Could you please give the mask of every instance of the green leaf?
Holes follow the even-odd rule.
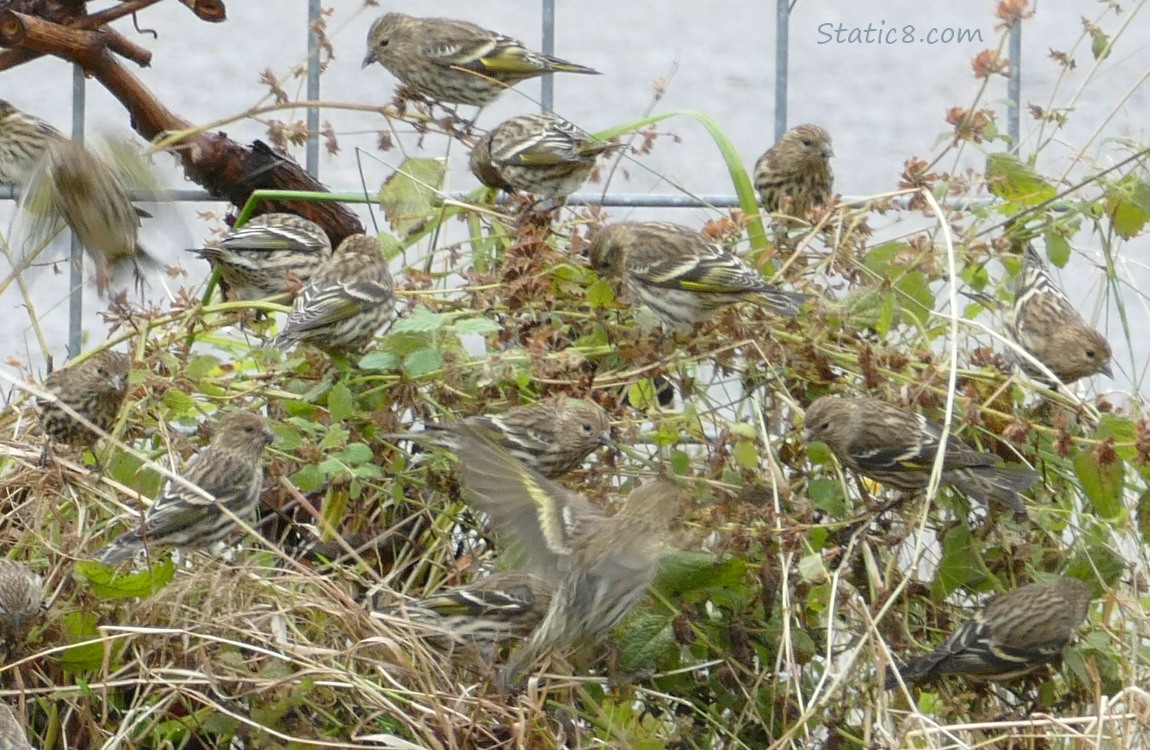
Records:
[[[393,333],[424,333],[438,330],[450,322],[448,317],[433,312],[425,307],[420,306],[415,308],[412,312],[396,321],[389,331]]]
[[[397,370],[400,364],[400,360],[394,353],[386,351],[375,351],[366,355],[359,361],[358,366],[361,370],[384,371]]]
[[[1141,233],[1150,217],[1150,185],[1131,175],[1107,190],[1105,200],[1107,214],[1110,218],[1114,232],[1124,239],[1129,239]]]
[[[1084,449],[1073,460],[1073,466],[1087,498],[1092,505],[1096,514],[1105,519],[1117,519],[1124,510],[1122,499],[1124,487],[1124,461],[1111,450],[1105,450],[1107,446],[1103,445]]]
[[[1064,268],[1070,259],[1071,251],[1071,246],[1067,238],[1058,232],[1051,230],[1047,230],[1044,234],[1044,238],[1048,260],[1054,266],[1058,268]]]
[[[467,318],[454,321],[451,325],[452,330],[459,334],[481,334],[485,335],[495,333],[501,331],[501,327],[497,322],[484,318]]]
[[[404,358],[403,366],[404,372],[408,377],[415,378],[441,370],[444,364],[444,358],[442,352],[437,349],[426,348],[411,353]]]
[[[386,180],[379,193],[379,202],[393,230],[401,236],[406,236],[421,229],[440,202],[440,192],[443,188],[446,169],[444,159],[408,158],[400,166],[393,175]]]
[[[155,562],[149,567],[133,573],[118,574],[117,569],[94,561],[86,560],[77,561],[74,566],[74,573],[85,580],[93,594],[102,599],[146,598],[164,587],[173,579],[175,567],[170,557]]]
[[[846,517],[847,507],[841,483],[835,479],[823,478],[816,478],[809,481],[807,487],[807,495],[816,508],[836,518]]]
[[[992,193],[1010,203],[1033,206],[1055,198],[1057,191],[1033,167],[1022,161],[1015,155],[1007,153],[994,153],[987,157],[986,178],[988,187]]]
[[[347,463],[353,465],[366,463],[372,460],[374,456],[372,449],[366,444],[357,442],[350,444],[339,453],[340,457]]]
[[[349,418],[354,410],[354,399],[349,388],[344,383],[336,383],[327,394],[327,406],[332,422],[341,422]]]
[[[171,412],[173,416],[185,416],[197,413],[195,401],[191,396],[183,391],[174,388],[170,388],[164,392],[162,400]]]
[[[73,645],[64,649],[59,658],[60,663],[66,668],[72,671],[96,670],[103,665],[105,644],[101,642]],[[100,638],[97,618],[93,613],[71,612],[64,616],[63,622],[69,643],[77,644]]]
[[[191,357],[184,369],[184,374],[190,379],[195,380],[199,380],[211,375],[219,374],[219,361],[216,357],[205,354],[198,354]]]
[[[749,440],[740,440],[736,442],[732,451],[732,455],[735,460],[736,464],[745,469],[753,469],[758,467],[759,463],[758,451],[754,442]]]
[[[719,559],[707,553],[676,550],[661,557],[654,587],[665,594],[670,601],[676,601],[688,593],[707,590],[718,587],[737,586],[741,585],[746,569],[746,562],[738,558]]]
[[[658,663],[660,657],[676,647],[674,635],[672,631],[670,618],[663,614],[640,613],[627,620],[621,640],[621,647],[619,667],[626,674],[632,674],[648,669]]]
[[[306,494],[319,489],[323,484],[325,480],[325,475],[317,465],[307,465],[302,467],[290,477],[292,484],[301,492]]]
[[[966,526],[957,526],[948,531],[943,540],[943,554],[932,587],[934,595],[939,598],[944,598],[954,591],[983,577],[982,573],[983,565],[976,551],[971,532]]]
[[[600,278],[589,285],[586,292],[588,304],[593,308],[602,308],[612,306],[615,300],[614,290],[610,282],[605,279]]]
[[[1136,504],[1136,512],[1137,527],[1143,547],[1150,547],[1150,490],[1146,490],[1140,496]]]

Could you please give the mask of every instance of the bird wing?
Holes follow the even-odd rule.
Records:
[[[498,143],[492,142],[491,155],[492,162],[500,165],[521,166],[548,166],[585,161],[587,157],[581,150],[582,146],[588,142],[586,136],[572,124],[564,121],[555,120],[531,137],[523,138],[497,138]]]
[[[677,289],[702,293],[729,294],[740,294],[771,291],[771,287],[757,273],[741,260],[718,245],[707,243],[705,251],[688,256],[668,257],[646,264],[633,263],[629,270],[632,274],[652,286]]]
[[[285,330],[306,331],[327,326],[352,317],[358,314],[368,305],[373,304],[390,294],[390,289],[385,285],[369,281],[333,284],[321,287],[306,287],[301,294],[285,326]]]

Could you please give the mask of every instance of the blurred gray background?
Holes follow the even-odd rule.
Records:
[[[945,146],[947,109],[970,106],[983,82],[973,77],[970,62],[979,51],[999,45],[994,1],[927,3],[905,0],[797,0],[791,13],[789,123],[819,122],[834,136],[836,191],[856,197],[895,190],[904,161],[913,154],[929,161]],[[726,0],[721,3],[622,3],[606,0],[559,1],[555,54],[601,70],[604,76],[560,75],[555,80],[555,111],[591,131],[640,118],[653,105],[655,81],[663,80],[666,92],[653,111],[698,109],[716,118],[749,167],[774,140],[775,3],[764,0]],[[1039,169],[1074,181],[1129,156],[1131,140],[1145,145],[1150,111],[1145,79],[1150,73],[1150,23],[1145,23],[1145,1],[1132,4],[1116,17],[1101,3],[1042,2],[1023,28],[1022,155],[1031,154],[1041,133],[1025,107],[1062,108],[1070,120],[1062,131],[1045,130]],[[155,52],[151,68],[133,70],[174,112],[195,122],[211,122],[271,102],[259,74],[270,68],[291,96],[306,99],[302,71],[307,55],[306,0],[231,0],[225,24],[204,24],[173,0],[140,13],[140,26],[157,30],[159,39],[136,34],[126,18],[115,28]],[[447,156],[451,165],[448,190],[474,189],[461,147],[429,138],[420,150],[412,133],[399,131],[399,148],[381,154],[375,145],[387,122],[377,114],[334,109],[339,103],[379,105],[390,101],[396,81],[379,65],[360,70],[370,21],[387,10],[467,19],[539,47],[542,34],[538,0],[396,1],[370,8],[357,0],[329,0],[328,30],[336,55],[322,79],[322,98],[334,106],[320,115],[339,133],[340,154],[320,153],[320,179],[333,189],[358,189],[357,147],[371,191],[408,155]],[[1105,288],[1095,237],[1081,236],[1070,266],[1060,275],[1071,296],[1114,344],[1116,380],[1096,377],[1088,387],[1137,394],[1150,353],[1142,331],[1150,314],[1141,286],[1149,284],[1145,234],[1122,246],[1119,271],[1134,339],[1130,347]],[[659,125],[682,140],[660,139],[653,153],[625,165],[609,184],[611,193],[674,193],[670,180],[697,194],[733,192],[725,168],[708,134],[690,118],[674,118]],[[165,297],[180,285],[203,287],[208,265],[183,251],[207,238],[226,210],[222,202],[181,205],[144,224],[145,245],[167,263],[182,265],[189,275],[174,280],[159,272],[148,278],[152,297]],[[70,131],[73,68],[56,58],[44,58],[0,75],[0,96]],[[58,363],[63,361],[67,335],[65,266],[61,276],[40,268],[26,274],[40,323]],[[19,291],[13,285],[0,299],[6,366],[42,369],[44,362]],[[936,28],[981,32],[982,42],[869,44],[836,43],[819,31],[838,27],[913,28],[917,38]],[[90,132],[130,136],[125,111],[96,83],[88,82],[87,111]],[[538,108],[531,99],[512,92],[484,111],[477,124],[486,130],[508,117]],[[612,219],[661,217],[698,226],[718,210],[615,209]],[[1097,64],[1082,36],[1084,12],[1118,42],[1110,57]],[[982,170],[986,154],[970,146],[943,159],[935,171]],[[1000,129],[1006,130],[1006,79],[994,77],[978,106],[996,110]],[[97,314],[102,305],[91,288],[85,290],[85,336],[94,344],[107,334]],[[893,213],[870,220],[891,237],[924,225],[919,218]],[[265,123],[245,118],[222,128],[240,143],[267,137]],[[168,155],[154,159],[171,187],[191,188]],[[1071,53],[1078,66],[1068,73],[1048,56],[1052,49]],[[517,89],[537,100],[541,84],[529,81]],[[13,204],[0,203],[4,226],[10,226]],[[303,120],[302,110],[274,115],[282,119]],[[303,147],[292,152],[303,162]]]

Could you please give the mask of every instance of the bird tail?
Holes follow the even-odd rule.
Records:
[[[781,290],[771,290],[773,291],[758,292],[747,297],[748,301],[766,308],[776,314],[793,317],[799,313],[803,305],[814,298],[809,295]]]
[[[141,547],[140,540],[137,533],[129,532],[98,551],[92,556],[95,561],[108,566],[114,566],[135,556]]]
[[[621,150],[627,147],[626,143],[615,142],[596,140],[590,140],[585,143],[580,145],[577,150],[580,156],[590,157],[614,151]]]
[[[1039,480],[1039,474],[1029,468],[1018,466],[1006,467],[973,467],[955,472],[955,484],[961,491],[983,503],[996,502],[1003,504],[1020,514],[1026,514],[1026,507],[1020,494]]]
[[[550,56],[543,56],[549,69],[556,72],[565,72],[581,74],[600,75],[601,73],[595,69]]]

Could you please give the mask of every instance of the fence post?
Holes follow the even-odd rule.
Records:
[[[321,0],[308,0],[308,49],[307,72],[307,97],[309,101],[319,101],[320,93],[319,37],[313,29],[321,16]],[[313,177],[318,179],[319,129],[319,107],[309,106],[307,110],[306,122],[307,126],[306,161],[305,166],[308,173]]]
[[[788,64],[789,26],[789,0],[776,0],[776,35],[775,58],[775,96],[774,107],[775,141],[780,140],[787,127],[787,94],[789,70]]]
[[[542,0],[542,53],[554,56],[555,52],[555,0]],[[541,95],[540,99],[543,113],[553,112],[554,86],[554,74],[547,74],[541,77]]]
[[[83,248],[76,233],[69,229],[70,241],[70,269],[69,318],[67,352],[69,360],[81,352],[83,279]],[[73,91],[72,138],[78,142],[84,141],[86,96],[86,80],[83,69],[79,66],[73,66]]]
[[[1021,61],[1022,47],[1021,39],[1022,23],[1020,18],[1011,27],[1009,39],[1009,70],[1010,76],[1007,81],[1008,93],[1008,134],[1011,140],[1011,152],[1017,153],[1020,146],[1021,75],[1022,65]]]

